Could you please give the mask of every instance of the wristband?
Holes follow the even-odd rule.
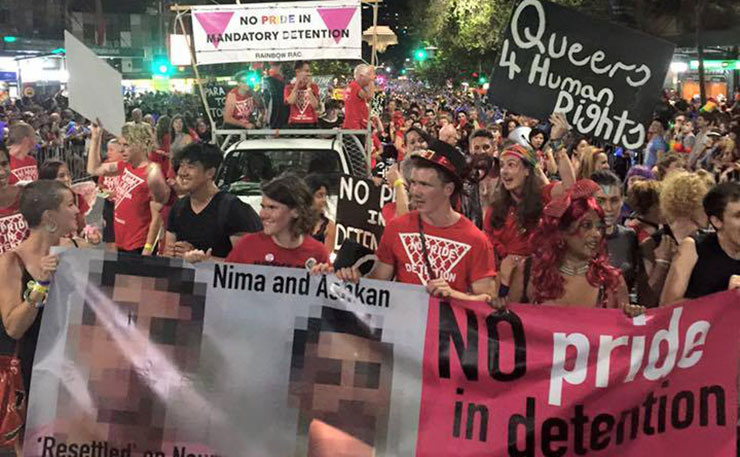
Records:
[[[31,300],[30,296],[32,292],[32,288],[27,288],[23,294],[23,298],[24,302],[28,303],[30,306],[37,310],[43,307],[44,305],[45,296],[39,300],[35,301]]]
[[[395,180],[393,184],[393,188],[394,188],[405,185],[405,183],[403,179],[401,178],[399,178]]]
[[[655,259],[655,262],[659,264],[668,265],[670,265],[671,262],[667,260],[663,259]]]
[[[152,244],[148,243],[147,242],[144,246],[144,250],[151,251],[153,250],[153,248]]]
[[[499,287],[498,296],[499,298],[503,298],[509,295],[509,286],[502,284]]]
[[[42,286],[38,284],[34,284],[30,289],[34,292],[36,292],[40,294],[47,294],[50,287],[46,286]]]

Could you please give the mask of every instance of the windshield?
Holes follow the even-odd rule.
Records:
[[[325,176],[330,183],[338,182],[338,177],[341,173],[341,169],[338,152],[331,150],[288,150],[284,149],[268,150],[259,150],[251,149],[233,151],[226,158],[219,172],[216,183],[220,188],[233,191],[237,193],[259,193],[259,186],[262,182],[272,179],[285,172],[294,172],[301,176],[314,173]],[[329,189],[331,194],[333,189]]]

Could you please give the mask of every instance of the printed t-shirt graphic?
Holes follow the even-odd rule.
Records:
[[[311,84],[311,88],[299,89],[296,92],[296,100],[294,104],[290,105],[290,114],[289,123],[307,124],[314,123],[318,121],[315,110],[310,103],[309,90],[313,92],[314,96],[318,99],[319,95],[319,87],[315,84]],[[294,84],[286,85],[284,92],[284,99],[287,100],[293,90]]]
[[[36,160],[32,157],[28,156],[23,159],[19,159],[12,156],[10,157],[11,173],[10,184],[12,185],[21,182],[38,181],[38,169]]]
[[[10,251],[19,245],[28,235],[28,228],[25,220],[19,210],[19,199],[9,207],[0,208],[0,254]]]
[[[129,164],[119,161],[118,166],[119,177],[116,190],[115,213],[114,211],[116,246],[120,249],[127,250],[135,250],[145,246],[147,234],[151,220],[150,199],[146,178],[148,166],[134,168]]]
[[[495,271],[492,247],[486,236],[462,215],[456,223],[448,227],[440,228],[425,224],[423,228],[429,262],[437,278],[446,280],[454,290],[467,292],[471,284],[479,279],[495,276]],[[386,227],[377,252],[380,261],[394,266],[397,278],[400,282],[414,284],[426,284],[430,278],[424,258],[419,230],[417,211],[415,211],[392,220]]]
[[[318,263],[328,263],[329,259],[324,245],[309,236],[305,236],[302,244],[294,249],[288,249],[277,245],[271,237],[262,232],[258,232],[245,235],[238,241],[227,257],[225,261],[235,263],[304,268],[307,260],[312,258]]]
[[[238,88],[230,90],[235,96],[236,100],[234,108],[233,117],[238,120],[248,122],[250,118],[251,114],[254,109],[254,99],[249,93],[245,96],[241,96],[238,91]]]

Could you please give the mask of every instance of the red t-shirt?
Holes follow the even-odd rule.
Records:
[[[386,225],[391,221],[395,219],[396,215],[396,211],[397,205],[395,201],[385,204],[381,210],[382,215]]]
[[[532,230],[527,231],[519,227],[518,219],[516,213],[515,207],[512,206],[509,211],[504,226],[498,229],[494,229],[491,223],[491,219],[492,207],[487,208],[484,214],[484,231],[488,236],[495,252],[497,261],[500,261],[508,255],[517,255],[526,256],[530,255],[534,252],[534,248],[531,243]]]
[[[468,218],[462,217],[450,227],[440,228],[427,224],[423,226],[429,260],[436,277],[446,280],[453,289],[463,292],[468,292],[472,283],[483,278],[496,276],[492,247],[486,236]],[[413,211],[390,221],[387,225],[376,253],[380,261],[393,266],[398,282],[412,284],[426,284],[429,278],[422,251],[417,212]]]
[[[232,115],[236,119],[240,121],[249,122],[251,114],[255,107],[254,97],[249,93],[243,96],[238,93],[238,88],[233,88],[229,94],[234,94],[236,98],[236,101]]]
[[[636,232],[639,244],[641,244],[646,240],[651,237],[650,233],[640,225],[639,221],[635,219],[627,220],[624,225],[628,228],[632,229]]]
[[[128,251],[144,248],[145,243],[151,221],[150,196],[146,177],[148,166],[143,166],[135,168],[124,162],[118,162],[118,182],[116,188],[116,197],[114,213],[116,248]]]
[[[302,244],[294,249],[288,249],[277,245],[271,237],[262,232],[255,232],[243,236],[236,244],[226,258],[227,262],[247,264],[254,264],[283,267],[304,268],[307,260],[311,258],[315,259],[317,263],[328,263],[329,259],[325,246],[310,236],[306,235]]]
[[[75,194],[76,200],[76,204],[78,208],[77,222],[78,228],[78,233],[84,229],[86,225],[86,215],[90,208],[90,207],[86,200],[83,196],[79,194]]]
[[[14,203],[6,207],[0,207],[0,255],[17,247],[23,241],[27,238],[29,232],[27,224],[24,218],[19,212],[20,194]]]
[[[362,88],[357,81],[351,81],[346,92],[345,103],[345,117],[343,125],[343,129],[366,129],[369,116],[369,111],[368,106],[365,100],[361,98],[359,94]]]
[[[36,160],[29,155],[22,159],[17,158],[12,156],[10,157],[11,175],[9,183],[13,185],[19,182],[26,181],[34,181],[38,180],[38,169]]]
[[[318,122],[316,111],[310,103],[309,92],[309,88],[296,90],[296,100],[294,104],[290,105],[290,111],[289,124],[314,124]],[[295,84],[290,84],[285,86],[284,91],[284,98],[287,104],[288,97],[292,92]],[[315,84],[311,84],[311,90],[316,98],[318,99],[319,95],[319,87]]]
[[[151,151],[148,155],[148,160],[159,165],[163,175],[167,179],[176,179],[176,174],[172,165],[170,157],[164,149],[160,149]]]
[[[115,175],[113,176],[102,176],[98,178],[98,185],[102,192],[106,192],[110,194],[107,200],[115,201],[115,191],[118,184],[119,175]],[[121,155],[112,151],[114,150],[109,150],[107,159],[106,159],[105,163],[112,163],[121,161],[122,159]]]

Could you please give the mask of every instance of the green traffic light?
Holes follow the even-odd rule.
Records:
[[[425,49],[416,49],[418,50],[414,51],[414,56],[415,60],[419,61],[423,61],[427,59],[428,55]]]
[[[487,78],[485,76],[481,76],[478,80],[479,84],[483,85],[484,84],[487,82]]]
[[[151,69],[154,76],[169,77],[174,71],[174,70],[167,58],[163,57],[158,57],[153,60]]]
[[[56,48],[51,51],[52,54],[62,54],[66,53],[66,52],[65,48]]]
[[[8,43],[12,43],[17,41],[18,39],[17,37],[13,36],[4,36],[3,39],[4,42]]]

